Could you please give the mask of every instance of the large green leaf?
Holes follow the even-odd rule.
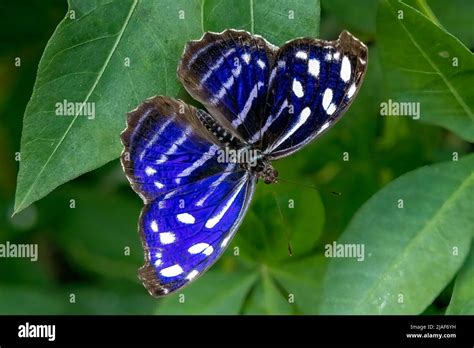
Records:
[[[473,109],[474,91],[471,86],[474,75],[474,58],[471,52],[457,39],[415,9],[401,2],[393,0],[384,0],[380,3],[377,18],[377,33],[381,56],[385,71],[385,80],[393,93],[391,97],[394,101],[403,102],[420,102],[420,120],[447,128],[468,141],[474,141],[474,116]]]
[[[305,256],[312,252],[323,231],[324,221],[324,209],[319,194],[313,190],[306,188],[302,189],[294,184],[280,183],[276,185],[258,185],[257,192],[254,200],[251,204],[251,209],[244,222],[232,245],[238,246],[243,255],[250,259],[271,264],[280,263],[289,258],[289,246],[294,257]]]
[[[18,179],[15,207],[16,213],[47,194],[58,186],[117,157],[121,150],[119,134],[124,128],[125,114],[145,98],[159,94],[176,96],[181,89],[174,72],[186,41],[200,37],[205,30],[220,30],[231,27],[248,29],[258,34],[269,35],[268,39],[277,44],[295,36],[316,36],[319,28],[319,1],[315,0],[276,7],[269,1],[195,1],[181,0],[153,1],[147,0],[83,1],[71,0],[66,18],[61,22],[46,48],[39,67],[35,87],[25,113],[21,149],[22,157]],[[83,116],[56,116],[56,104],[65,101],[77,103],[88,102],[95,106],[95,117]]]
[[[269,274],[266,267],[262,267],[261,272],[261,277],[259,281],[255,286],[250,295],[247,302],[243,308],[243,314],[255,315],[256,314],[271,314],[276,315],[287,314],[291,314],[295,313],[295,306],[289,303],[285,292],[284,295],[281,290]]]
[[[457,275],[451,300],[445,314],[464,314],[474,315],[474,245],[471,245],[471,249],[469,255],[460,271]]]
[[[204,30],[214,31],[218,32],[230,27],[246,30],[263,36],[272,43],[276,45],[280,45],[289,40],[300,36],[317,37],[319,33],[320,9],[319,0],[302,1],[284,0],[279,0],[277,7],[274,0],[203,0],[203,7],[204,13],[203,26]]]
[[[6,286],[2,285],[0,288],[0,312],[3,315],[47,315],[70,314],[95,314],[100,315],[147,314],[151,314],[154,300],[145,293],[137,294],[122,294],[115,291],[105,291],[94,288],[86,288],[81,286],[54,288],[29,288],[18,286]]]
[[[158,308],[158,314],[235,314],[239,313],[247,294],[257,278],[257,274],[248,271],[244,272],[224,272],[217,269],[213,269],[207,273],[200,279],[176,294],[168,297],[163,300]]]
[[[472,30],[472,17],[474,13],[474,2],[470,0],[450,0],[448,5],[445,0],[403,0],[404,3],[419,10],[427,16],[434,22],[443,27],[466,45],[470,49],[474,48],[474,30]]]
[[[138,284],[137,270],[144,262],[143,248],[142,248],[137,230],[138,218],[141,207],[140,199],[134,201],[125,199],[115,194],[97,192],[85,192],[81,190],[64,190],[59,194],[52,195],[44,200],[50,205],[52,200],[62,200],[64,208],[64,221],[57,224],[56,238],[67,253],[68,258],[83,269],[101,277],[103,283],[107,283],[113,278],[122,283],[126,281]],[[72,202],[75,208],[69,208]]]
[[[364,33],[364,34],[375,35],[375,22],[377,6],[377,0],[360,0],[352,5],[348,4],[347,0],[322,0],[321,5],[324,11],[328,11],[331,15],[335,16],[344,25],[348,26],[348,30],[353,30]]]
[[[326,269],[326,260],[320,254],[291,262],[288,262],[277,267],[271,268],[269,272],[285,292],[285,299],[288,301],[291,295],[293,311],[303,314],[317,314],[319,311],[319,306],[322,296],[322,282]]]
[[[395,314],[419,314],[428,306],[451,280],[461,266],[469,250],[474,219],[472,212],[472,198],[474,194],[474,155],[470,155],[458,161],[427,166],[404,175],[387,186],[370,199],[358,212],[346,230],[337,242],[343,244],[362,244],[365,249],[365,259],[360,262],[353,258],[335,258],[330,261],[325,282],[325,288],[321,310],[322,313]]]
[[[58,27],[49,42],[39,65],[36,83],[25,113],[21,149],[22,156],[16,194],[15,213],[20,211],[58,186],[117,157],[121,150],[119,135],[124,127],[125,114],[145,98],[157,94],[175,95],[180,87],[175,76],[177,62],[186,41],[201,36],[198,2],[185,0],[160,2],[150,1],[82,1],[70,0],[68,14]],[[56,116],[56,103],[64,102],[88,102],[95,106],[95,117],[81,116]],[[178,19],[181,9],[188,14],[185,20]],[[71,19],[69,11],[74,11],[75,19]]]

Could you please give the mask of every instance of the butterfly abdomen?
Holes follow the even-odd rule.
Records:
[[[219,142],[225,146],[228,146],[232,148],[240,148],[244,146],[243,142],[239,139],[236,136],[216,122],[212,116],[205,112],[198,110],[197,115],[199,120],[209,132],[215,136]]]

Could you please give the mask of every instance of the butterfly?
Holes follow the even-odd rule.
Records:
[[[219,33],[206,32],[200,40],[187,42],[178,66],[177,75],[189,94],[203,105],[207,110],[196,108],[179,100],[163,96],[150,98],[128,114],[126,129],[120,134],[124,148],[121,158],[123,168],[132,187],[145,203],[139,219],[139,229],[145,254],[145,265],[139,269],[138,276],[152,296],[162,296],[175,292],[199,277],[218,260],[234,236],[248,209],[258,181],[275,184],[278,180],[278,172],[272,167],[272,161],[288,156],[314,140],[340,119],[355,97],[361,85],[367,66],[367,47],[347,31],[343,31],[335,42],[309,38],[300,38],[289,41],[279,48],[273,45],[260,36],[243,31],[230,29]]]

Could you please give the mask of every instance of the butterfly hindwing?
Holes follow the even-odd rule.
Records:
[[[163,201],[157,200],[145,207],[142,213],[140,221],[140,228],[147,253],[146,258],[147,263],[140,269],[139,276],[151,294],[160,296],[176,291],[205,272],[221,255],[234,235],[244,216],[255,188],[255,179],[249,178],[249,174],[244,172],[228,172],[216,175],[182,187],[176,190],[174,195]]]
[[[361,84],[366,69],[367,59],[367,47],[349,33],[344,31],[336,41],[327,41],[303,38],[290,41],[279,49],[276,60],[271,72],[265,115],[265,121],[258,134],[250,143],[260,144],[266,154],[275,159],[289,155],[308,143],[334,124],[343,114],[355,96]]]
[[[197,115],[204,112],[187,105],[180,101],[164,97],[156,97],[146,101],[128,116],[127,127],[121,136],[124,147],[121,161],[128,178],[136,192],[142,197],[145,203],[140,219],[139,228],[145,252],[146,263],[140,270],[140,277],[151,294],[158,296],[177,290],[199,275],[217,260],[234,234],[244,215],[254,190],[255,180],[248,172],[239,169],[237,163],[223,163],[218,160],[218,151],[221,145],[217,139],[202,126]]]
[[[219,34],[207,32],[200,41],[192,41],[187,44],[178,68],[178,76],[189,93],[206,107],[209,112],[227,128],[235,131],[236,135],[245,140],[253,136],[258,130],[263,112],[268,85],[270,68],[273,64],[276,47],[270,44],[260,37],[244,31],[227,30]]]

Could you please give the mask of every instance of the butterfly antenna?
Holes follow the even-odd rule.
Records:
[[[328,189],[322,189],[317,187],[313,185],[305,184],[289,180],[278,177],[278,181],[281,182],[292,184],[308,188],[321,192],[329,193],[336,196],[340,196],[343,194],[340,192]]]
[[[282,210],[275,191],[273,190],[274,197],[276,202],[281,219],[284,226],[285,234],[286,239],[287,241],[289,256],[292,256],[293,254],[289,236],[289,231],[288,231],[286,222],[283,215]]]

